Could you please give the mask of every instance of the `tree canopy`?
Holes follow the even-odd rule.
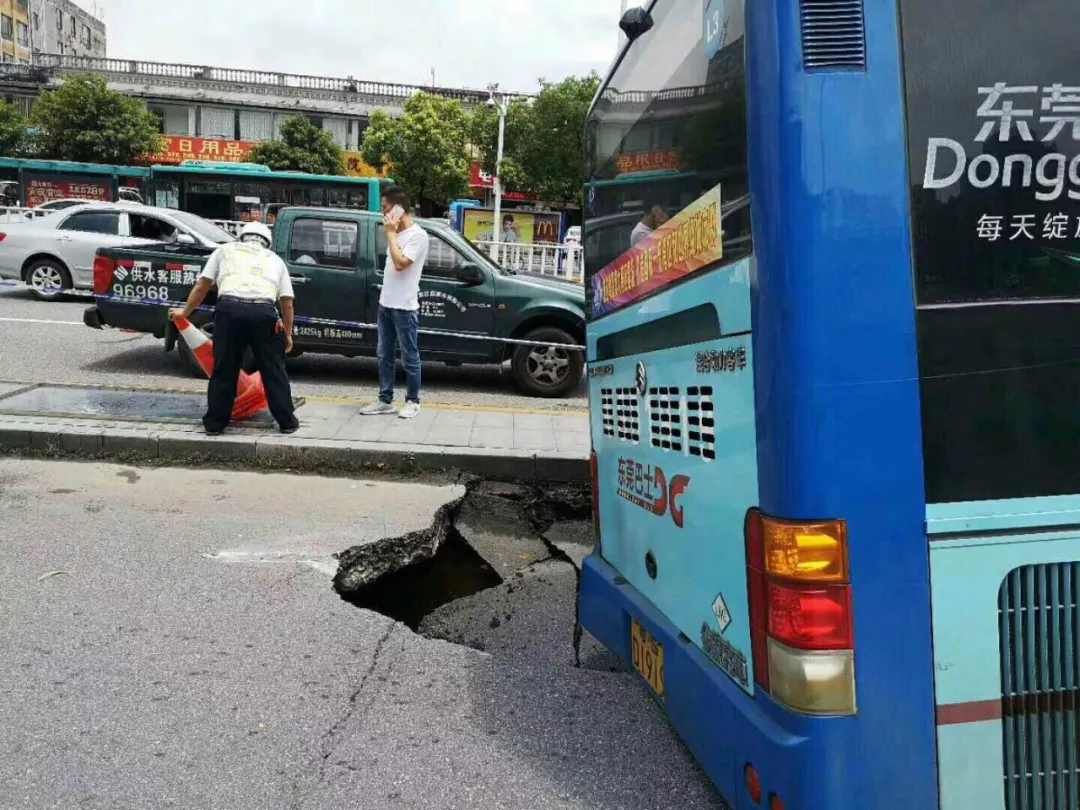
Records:
[[[108,89],[105,77],[89,76],[71,76],[57,89],[43,92],[32,108],[31,122],[37,131],[33,138],[33,153],[43,158],[83,162],[128,165],[143,162],[147,156],[159,152],[161,147],[158,118],[146,109],[140,101]]]
[[[373,113],[363,139],[362,152],[364,160],[378,171],[383,169],[417,201],[426,200],[442,207],[467,192],[469,181],[469,159],[467,146],[470,119],[458,101],[418,92],[405,103],[402,117],[394,119],[381,110]]]
[[[22,156],[28,142],[27,129],[28,124],[25,118],[13,105],[0,100],[0,156],[7,157],[17,157]]]
[[[344,152],[329,133],[314,124],[305,116],[288,117],[282,122],[279,139],[258,144],[251,149],[249,160],[269,167],[274,170],[298,171],[312,174],[339,175],[344,174]]]
[[[599,85],[599,76],[593,73],[583,77],[569,77],[557,83],[541,80],[539,95],[534,99],[517,99],[509,104],[506,121],[503,165],[499,175],[505,190],[532,193],[548,203],[577,203],[581,197],[585,122],[589,107]],[[469,135],[481,154],[485,170],[494,173],[496,169],[498,114],[494,108],[487,106],[476,109]]]

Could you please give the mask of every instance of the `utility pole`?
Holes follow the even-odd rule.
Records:
[[[497,265],[500,260],[501,216],[502,188],[500,176],[501,163],[503,159],[505,130],[505,124],[508,108],[508,102],[506,97],[498,94],[498,84],[493,84],[488,87],[490,96],[487,104],[496,107],[499,117],[496,164],[493,182],[495,199],[494,210],[492,258]]]

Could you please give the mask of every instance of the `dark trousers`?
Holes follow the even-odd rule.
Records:
[[[283,331],[277,329],[278,315],[276,308],[266,304],[247,303],[233,300],[219,300],[215,308],[213,342],[215,367],[208,387],[208,407],[202,423],[209,432],[223,431],[230,421],[245,351],[250,346],[263,381],[271,414],[282,429],[297,427],[290,385],[285,368],[286,339]]]

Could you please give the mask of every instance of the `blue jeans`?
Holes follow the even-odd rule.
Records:
[[[378,313],[378,349],[380,389],[379,400],[384,403],[392,403],[394,395],[395,369],[395,345],[400,348],[407,381],[406,401],[418,404],[421,381],[421,364],[418,346],[418,311],[391,309],[380,306]]]

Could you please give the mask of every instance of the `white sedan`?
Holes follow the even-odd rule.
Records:
[[[67,290],[92,289],[95,254],[99,248],[129,246],[166,242],[212,249],[233,239],[232,235],[198,216],[184,212],[125,203],[87,203],[69,207],[31,221],[0,224],[0,279],[24,281],[35,297],[44,300],[56,299]]]

